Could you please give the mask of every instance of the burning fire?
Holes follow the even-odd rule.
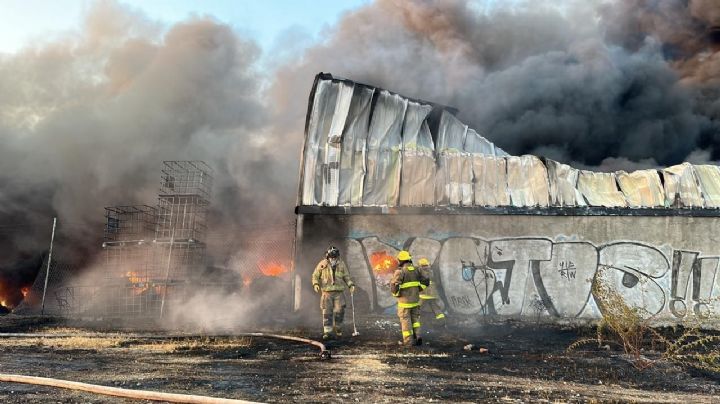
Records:
[[[272,276],[277,277],[283,274],[288,272],[290,270],[286,266],[280,263],[276,262],[260,262],[258,266],[262,274],[266,276]]]
[[[392,273],[396,269],[399,264],[397,260],[394,256],[388,254],[387,251],[379,251],[371,253],[370,260],[373,270],[381,274],[387,274]]]
[[[137,272],[131,271],[126,272],[126,276],[129,282],[134,284],[147,282],[145,277],[143,277],[139,276]]]
[[[260,276],[260,275],[268,277],[281,277],[290,271],[288,264],[285,264],[278,261],[261,261],[256,263],[256,266],[259,272],[246,273],[242,275],[242,282],[244,286],[248,286],[252,284],[254,280]]]
[[[147,277],[140,276],[137,272],[133,271],[126,272],[126,277],[132,285],[133,290],[134,294],[138,295],[141,294],[148,289]]]
[[[21,287],[19,291],[15,289],[9,291],[2,286],[5,286],[0,283],[0,306],[11,310],[19,304],[28,297],[30,290],[30,286],[25,286]]]

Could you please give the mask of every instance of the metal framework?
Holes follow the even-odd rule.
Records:
[[[164,161],[157,207],[142,205],[105,207],[104,258],[104,272],[97,284],[65,286],[54,291],[60,314],[77,317],[84,316],[118,318],[144,318],[161,316],[185,296],[185,292],[204,263],[206,248],[204,241],[207,229],[206,221],[213,181],[211,168],[202,161]]]
[[[104,242],[109,243],[118,241],[122,242],[131,240],[144,241],[149,241],[153,239],[155,233],[157,213],[156,215],[156,208],[145,205],[137,205],[133,206],[127,206],[105,207],[105,223]]]
[[[160,252],[158,263],[165,263],[164,282],[186,282],[192,278],[204,261],[206,249],[205,240],[207,228],[206,220],[213,180],[211,167],[200,161],[165,161],[162,171],[162,179],[158,197],[158,209],[155,242]]]

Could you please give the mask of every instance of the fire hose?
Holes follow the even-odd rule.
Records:
[[[315,346],[320,349],[320,359],[325,360],[330,359],[331,355],[329,351],[323,343],[314,340],[298,337],[285,335],[255,332],[253,333],[233,333],[225,336],[238,337],[248,337],[271,338],[299,342]],[[76,334],[64,334],[42,333],[0,333],[0,338],[65,338],[79,336]],[[171,339],[192,337],[194,335],[154,335],[132,334],[122,335],[129,338],[152,339]],[[96,337],[104,337],[107,335],[99,334],[83,335],[91,338]],[[224,335],[215,335],[215,337],[220,337]],[[201,335],[204,337],[208,335]]]
[[[241,333],[239,334],[234,334],[235,336],[258,337],[264,337],[271,338],[280,339],[299,342],[314,345],[320,349],[320,360],[326,360],[332,358],[330,353],[325,346],[325,345],[320,342],[313,340],[299,337],[283,335],[276,334],[260,333]]]
[[[163,401],[177,403],[217,404],[226,403],[254,403],[249,401],[230,399],[225,399],[206,396],[179,394],[140,390],[126,389],[57,379],[40,377],[0,373],[0,382],[9,382],[48,386],[112,396],[145,400]],[[322,343],[309,339],[292,336],[254,332],[252,333],[236,333],[231,336],[246,337],[273,338],[304,343],[314,345],[320,349],[320,360],[326,360],[331,358],[330,353]],[[70,336],[65,334],[4,333],[0,333],[0,337],[22,337],[57,338]],[[156,339],[176,338],[179,336],[135,335],[139,338]],[[98,337],[103,336],[98,334],[88,337]]]
[[[144,400],[163,401],[174,403],[215,404],[233,403],[238,404],[243,403],[254,403],[250,401],[218,398],[206,396],[167,393],[151,391],[126,389],[71,381],[41,377],[7,374],[0,374],[0,381],[5,382],[22,383],[27,384],[48,386],[118,397]]]

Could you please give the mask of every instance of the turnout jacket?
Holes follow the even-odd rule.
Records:
[[[424,276],[428,279],[428,287],[421,291],[419,298],[427,300],[432,299],[437,299],[438,296],[434,280],[434,272],[430,266],[424,267],[419,267],[419,269]]]
[[[345,286],[350,287],[354,285],[350,277],[346,264],[341,259],[337,259],[337,263],[334,268],[330,263],[328,259],[322,259],[316,267],[312,275],[312,284],[320,286],[321,291],[326,292],[342,292],[345,290]]]
[[[411,308],[419,306],[420,292],[429,285],[429,279],[420,271],[410,264],[406,264],[399,267],[394,273],[390,284],[392,294],[398,299],[398,308]]]

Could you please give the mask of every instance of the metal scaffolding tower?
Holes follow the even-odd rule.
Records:
[[[157,207],[143,205],[106,207],[103,249],[104,265],[103,276],[91,285],[75,285],[59,291],[58,299],[68,302],[64,310],[67,315],[118,318],[149,318],[161,316],[183,298],[195,275],[203,268],[206,250],[205,238],[207,229],[206,221],[213,181],[212,170],[206,163],[199,161],[164,161]]]

